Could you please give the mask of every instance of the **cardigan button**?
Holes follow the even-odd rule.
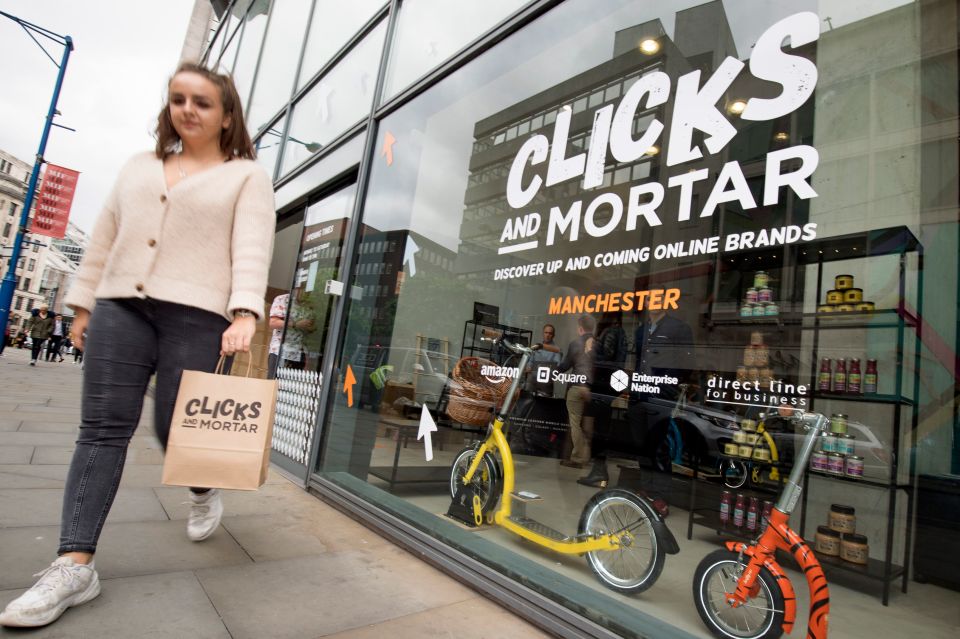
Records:
[[[166,194],[161,194],[160,196],[160,200],[163,204],[164,203],[167,201],[167,197]]]
[[[137,283],[135,287],[138,292],[143,292],[144,288],[144,285],[141,283]]]
[[[156,244],[157,243],[155,239],[150,239],[148,242],[148,246],[150,247],[154,247]]]

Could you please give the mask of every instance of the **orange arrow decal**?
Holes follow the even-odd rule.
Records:
[[[396,138],[388,131],[385,131],[383,148],[380,154],[382,158],[385,155],[388,166],[392,165],[393,159],[392,145],[396,142]]]
[[[344,381],[343,391],[347,394],[347,401],[348,407],[353,407],[353,387],[357,381],[350,365],[348,363]]]

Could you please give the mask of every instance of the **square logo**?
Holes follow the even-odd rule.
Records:
[[[537,382],[543,383],[549,382],[550,374],[550,368],[542,366],[537,368],[536,377]]]

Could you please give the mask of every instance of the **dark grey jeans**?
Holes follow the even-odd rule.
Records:
[[[145,392],[152,374],[156,372],[155,426],[157,437],[165,447],[182,371],[186,369],[213,372],[219,358],[221,335],[230,324],[224,317],[197,308],[149,299],[111,299],[98,301],[90,322],[84,356],[82,421],[65,488],[58,555],[68,552],[95,552],[98,539],[120,483],[128,445],[140,419]]]

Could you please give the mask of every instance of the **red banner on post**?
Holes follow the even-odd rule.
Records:
[[[38,197],[30,232],[59,239],[64,237],[67,226],[71,206],[79,176],[79,172],[52,164],[47,164]]]

